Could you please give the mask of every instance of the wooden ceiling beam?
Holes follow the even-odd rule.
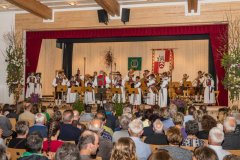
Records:
[[[112,15],[110,16],[116,16],[114,15],[120,16],[120,6],[117,0],[95,0],[98,4],[99,5],[108,12],[108,14]]]
[[[5,0],[8,2],[12,4],[29,12],[44,19],[52,19],[52,9],[36,0]]]
[[[191,12],[193,9],[196,14],[198,7],[198,0],[188,0],[188,13],[192,13]]]

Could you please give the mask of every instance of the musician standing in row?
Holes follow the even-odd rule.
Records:
[[[156,95],[153,90],[152,87],[155,87],[155,82],[156,84],[154,74],[150,74],[149,77],[148,81],[147,86],[149,89],[149,93],[147,95],[147,104],[150,105],[155,105],[156,103]]]
[[[63,72],[59,72],[59,74],[58,72],[52,83],[53,87],[55,87],[55,104],[57,105],[61,105],[63,98],[63,92],[57,92],[57,86],[59,85],[66,86],[67,82],[67,79],[65,77]]]
[[[135,79],[134,86],[134,88],[137,88],[138,92],[138,94],[134,94],[136,93],[131,94],[130,99],[130,104],[134,105],[135,107],[139,107],[141,104],[141,87],[140,89],[141,85],[140,78],[138,75]]]
[[[214,85],[214,81],[211,75],[206,73],[205,75],[204,88],[205,86],[204,93],[204,103],[207,104],[215,104],[216,101],[215,100]]]
[[[68,86],[67,94],[67,98],[66,103],[70,103],[70,104],[75,102],[77,99],[78,93],[74,92],[72,92],[71,88],[75,86],[77,86],[75,87],[79,86],[79,82],[76,80],[74,76],[72,76],[70,81],[67,82],[67,88]]]
[[[118,73],[113,81],[113,86],[116,88],[120,88],[122,93],[120,94],[116,94],[116,92],[113,96],[112,100],[113,102],[117,102],[120,103],[124,101],[125,103],[125,95],[123,87],[122,77],[120,73],[119,74]]]
[[[28,76],[26,84],[27,85],[26,94],[26,98],[30,98],[31,96],[31,94],[35,93],[35,88],[36,78],[33,72],[29,75],[31,76]]]
[[[193,85],[195,88],[195,101],[197,102],[201,102],[203,93],[203,91],[204,87],[203,89],[204,79],[203,73],[202,71],[198,71],[198,75],[196,79],[193,81]]]
[[[169,81],[169,77],[168,77],[166,72],[165,71],[162,75],[162,82],[160,86],[159,95],[158,105],[162,108],[163,107],[167,107],[167,101],[168,93],[168,89],[167,89]]]
[[[89,105],[95,104],[95,95],[94,86],[95,88],[93,81],[93,77],[89,76],[86,77],[85,87],[89,88],[91,90],[87,90],[85,91],[84,100],[85,104],[91,104]]]

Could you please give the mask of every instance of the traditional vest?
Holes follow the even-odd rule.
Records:
[[[97,78],[97,83],[99,87],[106,86],[106,79],[104,75],[99,75]]]

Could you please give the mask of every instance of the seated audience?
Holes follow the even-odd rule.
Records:
[[[80,139],[78,145],[80,152],[80,159],[83,160],[92,160],[94,159],[90,156],[96,155],[97,149],[98,151],[99,143],[99,136],[95,133],[91,131],[87,130],[85,130],[80,137]]]
[[[200,131],[197,133],[197,137],[200,139],[208,139],[208,136],[209,132],[212,128],[217,126],[217,122],[216,121],[213,117],[208,115],[204,115],[202,119],[201,125],[202,127],[202,131]]]
[[[74,114],[72,125],[76,127],[77,127],[78,121],[79,123],[79,116],[80,118],[79,113],[79,111],[75,110],[73,110],[73,116]]]
[[[199,110],[194,111],[193,115],[194,119],[198,124],[199,128],[199,131],[202,131],[202,125],[201,124],[203,115],[204,115],[203,111],[199,109]]]
[[[9,112],[6,117],[9,118],[15,118],[17,121],[19,116],[16,112],[16,105],[10,105],[9,108]]]
[[[180,112],[178,112],[173,118],[173,123],[175,124],[175,128],[176,126],[181,132],[184,140],[187,136],[187,134],[183,125],[184,121],[184,115]]]
[[[5,138],[9,137],[13,134],[12,127],[10,120],[3,114],[3,111],[1,107],[0,109],[0,128],[1,128],[3,132],[2,134],[2,138]]]
[[[224,121],[228,115],[228,110],[225,108],[221,108],[218,110],[217,121],[217,122],[223,124]]]
[[[223,157],[231,153],[229,153],[229,152],[223,149],[221,145],[224,140],[224,134],[222,130],[216,127],[215,127],[211,129],[209,133],[208,144],[209,144],[208,147],[212,149],[216,152],[217,155],[219,160],[223,160]]]
[[[166,107],[162,108],[160,108],[160,110],[159,115],[162,122],[164,126],[164,131],[165,131],[169,130],[167,129],[173,126],[175,126],[171,117],[170,116],[170,115]]]
[[[48,131],[47,126],[44,125],[46,121],[45,119],[45,115],[41,113],[37,113],[35,116],[35,123],[31,128],[30,126],[29,131],[30,135],[32,132],[36,131],[40,132],[41,136],[46,139],[47,137],[47,135]]]
[[[146,137],[147,138],[143,141],[148,144],[162,145],[166,145],[168,144],[167,139],[168,138],[164,135],[163,130],[163,124],[158,118],[153,124],[153,128],[154,134]]]
[[[102,157],[103,160],[108,160],[110,159],[111,151],[113,147],[113,145],[111,141],[107,139],[103,138],[103,136],[102,135],[104,130],[103,129],[103,122],[99,119],[94,119],[88,124],[88,128],[89,130],[94,132],[98,134],[99,138],[99,148],[97,154],[97,156]]]
[[[118,124],[117,119],[113,113],[113,104],[108,103],[104,105],[105,112],[106,116],[106,126],[112,129],[112,131],[116,130],[114,129],[118,127],[117,124],[117,122]]]
[[[93,118],[94,120],[94,116],[91,112],[91,105],[85,105],[85,112],[84,113],[80,115],[79,122],[88,122],[92,120]]]
[[[217,155],[214,150],[208,147],[204,146],[197,148],[194,150],[193,160],[219,160]]]
[[[31,114],[32,104],[30,103],[26,103],[25,106],[24,112],[19,115],[19,119],[17,120],[22,121],[26,121],[30,123],[28,124],[34,124],[35,118],[35,116],[32,112]]]
[[[186,122],[185,125],[185,129],[187,133],[187,138],[185,138],[182,145],[185,146],[197,147],[202,146],[204,145],[204,141],[200,139],[197,138],[196,135],[197,134],[199,130],[198,127],[199,127],[197,122],[194,120],[190,120]]]
[[[63,141],[57,139],[59,135],[60,128],[60,124],[56,121],[52,121],[50,124],[48,133],[47,140],[46,139],[43,143],[43,151],[48,152],[56,152],[59,147],[63,144]]]
[[[159,150],[159,151],[152,153],[148,159],[149,160],[173,160],[169,154],[168,151],[164,150]]]
[[[75,128],[72,124],[73,118],[73,111],[71,110],[65,110],[63,113],[63,124],[60,125],[60,131],[58,139],[60,140],[67,141],[76,141],[74,142],[78,143],[78,140],[81,133],[81,130],[76,127]]]
[[[107,126],[106,125],[107,120],[106,119],[106,115],[104,113],[100,112],[98,112],[95,117],[96,119],[100,119],[102,121],[103,125],[104,132],[103,130],[102,135],[102,137],[111,141],[112,141],[112,138],[113,130]]]
[[[110,160],[137,160],[136,151],[136,147],[132,139],[127,137],[123,137],[119,139],[118,140],[114,146],[113,150],[112,151]]]
[[[150,136],[154,134],[153,128],[153,124],[155,120],[160,118],[159,115],[160,114],[154,114],[150,117],[150,121],[151,123],[148,127],[144,127],[143,131],[144,129],[143,136]]]
[[[0,160],[10,160],[11,159],[11,155],[10,157],[9,153],[6,152],[6,146],[2,144],[0,144]]]
[[[121,130],[117,131],[116,130],[113,134],[113,140],[111,141],[116,142],[117,142],[119,138],[124,137],[129,137],[128,128],[129,122],[130,124],[131,120],[128,116],[124,115],[122,115],[120,119],[120,126]]]
[[[223,149],[231,150],[235,150],[240,149],[240,134],[236,133],[235,134],[236,125],[236,121],[234,117],[227,117],[224,121],[224,133],[225,131],[224,141],[222,145]]]
[[[26,148],[26,152],[23,153],[19,159],[20,160],[48,160],[48,158],[44,156],[43,156],[41,152],[43,143],[43,139],[39,133],[35,132],[34,132],[27,137]]]
[[[180,130],[176,127],[170,127],[167,132],[166,134],[169,144],[169,146],[164,146],[159,148],[159,149],[163,149],[167,150],[171,157],[175,160],[192,160],[192,155],[191,151],[187,150],[183,148],[180,148],[180,146],[182,143],[183,138]]]
[[[41,113],[43,113],[45,115],[47,123],[48,122],[50,121],[50,116],[48,112],[47,111],[47,107],[46,106],[42,106],[41,109]]]
[[[39,113],[39,108],[38,104],[33,104],[31,111],[34,115],[35,114]]]
[[[134,142],[136,147],[137,159],[140,160],[146,160],[149,156],[151,153],[151,149],[149,145],[142,142],[140,138],[143,132],[143,125],[142,121],[138,119],[135,119],[129,123],[129,128],[128,130],[131,138]]]
[[[185,127],[185,123],[189,121],[190,120],[194,120],[193,114],[195,110],[196,112],[196,108],[194,106],[190,106],[189,108],[188,106],[188,114],[184,116],[184,120],[183,124]]]
[[[10,140],[8,144],[8,146],[9,148],[24,149],[26,148],[26,138],[28,134],[29,130],[29,126],[27,125],[29,125],[27,121],[18,121],[16,124],[15,128],[17,135],[17,137]]]
[[[58,148],[57,152],[56,152],[54,160],[80,160],[80,155],[79,150],[75,144],[68,143],[64,143],[60,148]]]

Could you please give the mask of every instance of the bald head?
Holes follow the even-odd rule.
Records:
[[[225,121],[224,119],[224,125],[223,123],[224,127],[224,131],[227,133],[230,132],[234,132],[236,128],[237,122],[236,124],[236,119],[233,117],[226,117]]]

